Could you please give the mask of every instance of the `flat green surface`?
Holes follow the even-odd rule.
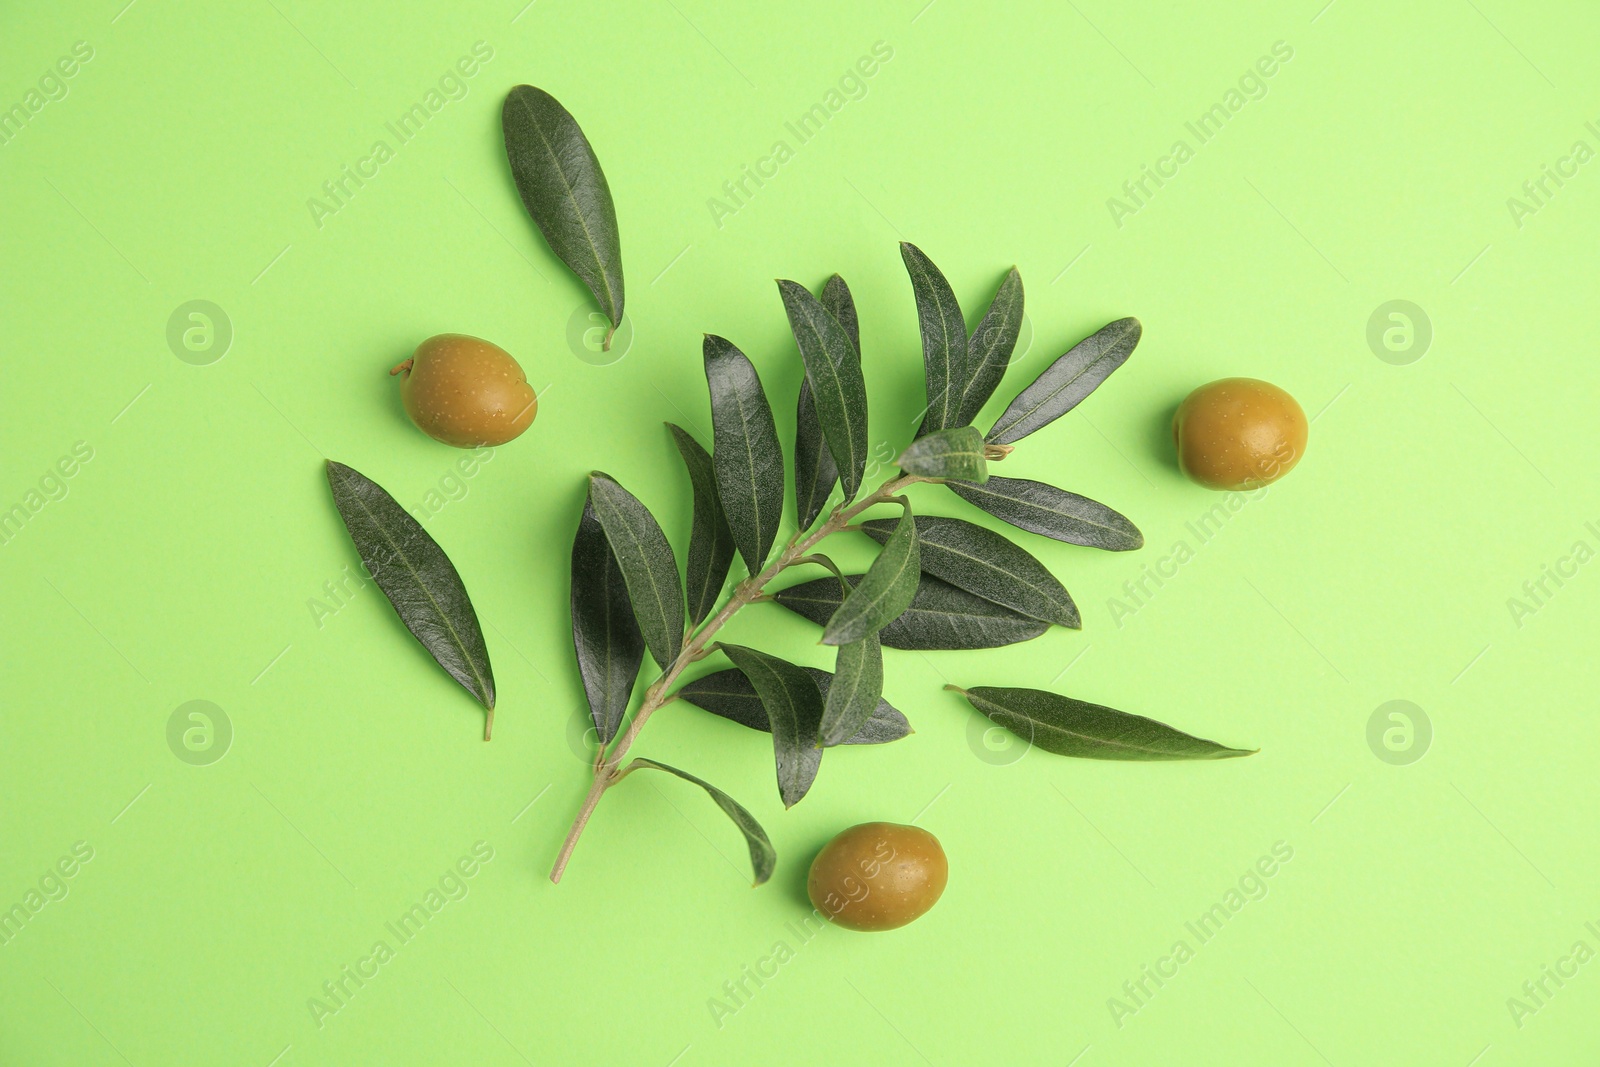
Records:
[[[1567,1065],[1600,1057],[1594,683],[1600,504],[1593,452],[1600,121],[1592,68],[1600,14],[1577,0],[1128,4],[820,3],[800,11],[725,2],[198,5],[108,2],[11,6],[0,18],[0,107],[25,109],[0,146],[3,509],[24,508],[0,549],[3,589],[0,902],[29,916],[0,947],[0,1061],[8,1065],[673,1063]],[[709,437],[700,334],[725,334],[753,357],[789,438],[800,368],[771,279],[846,275],[859,303],[877,456],[903,448],[922,403],[914,311],[895,242],[912,239],[946,270],[973,321],[1008,266],[1020,266],[1033,339],[985,419],[1052,357],[1105,321],[1139,315],[1144,343],[1107,386],[1004,463],[1115,505],[1146,531],[1145,550],[1116,556],[1020,536],[1075,593],[1086,628],[987,653],[889,653],[887,693],[918,731],[890,748],[834,750],[806,802],[784,813],[764,738],[680,704],[655,719],[638,751],[703,775],[745,802],[770,831],[781,859],[771,884],[751,891],[742,843],[721,814],[687,782],[639,774],[604,801],[559,888],[544,877],[588,782],[566,608],[568,551],[589,469],[614,473],[685,542],[690,492],[662,419]],[[633,342],[618,363],[581,360],[565,338],[589,298],[542,244],[513,193],[499,139],[499,100],[525,80],[552,91],[580,118],[605,165],[619,208]],[[355,465],[420,514],[460,568],[484,621],[501,695],[494,742],[481,741],[481,711],[409,639],[374,588],[329,596],[356,561],[321,476],[324,455]],[[458,458],[408,425],[386,371],[424,337],[449,330],[491,337],[519,357],[542,398],[532,431],[460,477]],[[946,683],[1042,686],[1125,708],[1261,754],[1223,763],[1124,766],[993,747]],[[950,889],[928,917],[889,936],[800,932],[808,857],[846,824],[913,818],[945,843]],[[1306,460],[1269,493],[1231,500],[1185,483],[1172,465],[1164,424],[1188,389],[1230,374],[1272,379],[1315,416]],[[188,700],[214,701],[232,725],[225,759],[196,767],[168,747],[168,719]],[[168,318],[192,299],[222,307],[234,334],[224,359],[194,366],[168,347]],[[823,666],[813,626],[757,605],[727,635]],[[1425,308],[1432,344],[1381,361],[1367,340],[1373,310],[1395,299]],[[1398,755],[1367,741],[1376,708],[1413,701],[1432,724]],[[887,55],[807,141],[788,128],[876,48]],[[408,141],[389,129],[478,43],[480,56]],[[434,889],[439,910],[407,940],[389,927]],[[942,488],[922,487],[919,511],[978,517]],[[1293,57],[1225,104],[1274,43]],[[93,56],[60,84],[42,77],[78,43]],[[342,980],[342,1007],[318,1020],[307,1002]],[[1187,127],[1219,102],[1228,120],[1203,141]],[[1130,199],[1145,166],[1173,175]],[[1217,904],[1221,929],[1190,928]]]

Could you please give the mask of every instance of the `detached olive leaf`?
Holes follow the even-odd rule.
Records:
[[[691,536],[686,564],[686,585],[690,623],[698,625],[714,608],[728,575],[734,550],[733,538],[724,514],[717,488],[712,456],[686,431],[673,423],[667,423],[690,476],[693,495],[693,512]]]
[[[923,572],[909,608],[885,625],[878,635],[883,646],[895,649],[925,651],[983,649],[1029,641],[1047,631],[1049,623],[986,600]],[[821,578],[773,593],[773,601],[819,625],[826,625],[844,600],[836,579]],[[846,576],[852,586],[860,581],[862,575]]]
[[[365,567],[409,631],[436,661],[486,709],[485,741],[491,737],[496,696],[494,680],[482,631],[465,587],[454,565],[423,527],[379,485],[348,466],[329,459],[326,472],[333,499]]]
[[[1107,760],[1154,761],[1226,759],[1250,755],[1258,751],[1231,748],[1187,734],[1154,720],[1041,690],[1026,688],[980,687],[965,689],[952,685],[945,688],[962,694],[975,708],[991,720],[1042,749],[1060,755]]]
[[[592,147],[573,116],[552,95],[531,85],[518,85],[507,95],[502,112],[504,139],[513,179],[526,209],[556,255],[588,286],[611,325],[603,344],[607,350],[624,313],[624,291],[617,218],[606,178]]]
[[[570,603],[574,644],[580,675],[601,746],[611,741],[627,709],[644,654],[644,640],[634,616],[622,574],[591,503],[586,501],[572,548]]]
[[[780,796],[787,809],[805,796],[814,781],[822,754],[816,740],[823,713],[823,699],[818,685],[803,668],[774,656],[744,646],[719,644],[720,648],[752,684],[767,713],[773,740]]]
[[[681,685],[676,695],[688,703],[754,730],[769,732],[771,728],[767,713],[755,689],[742,672],[736,669],[726,669]],[[870,717],[854,735],[839,743],[846,745],[871,745],[889,743],[909,735],[912,731],[904,715],[880,698]],[[833,674],[820,668],[802,667],[815,681],[825,700],[833,680]],[[832,579],[818,579],[833,585],[837,593],[837,583]]]
[[[976,595],[1032,617],[1074,629],[1080,628],[1080,617],[1073,600],[1058,580],[1033,556],[998,533],[962,520],[942,517],[918,516],[915,521],[917,538],[921,547],[921,566],[924,571]],[[862,524],[862,530],[883,544],[900,532],[889,520],[872,520]]]
[[[729,817],[744,836],[748,847],[754,876],[753,886],[759,886],[768,880],[775,869],[776,852],[765,832],[749,811],[727,794],[694,775],[671,766],[639,756],[630,762],[628,771],[638,768],[648,768],[667,772],[701,787]]]
[[[607,474],[597,471],[590,474],[589,498],[593,511],[603,528],[625,582],[628,596],[646,645],[654,659],[664,668],[673,663],[681,650],[684,636],[684,595],[673,551],[655,518],[642,503]]]
[[[957,416],[967,383],[968,335],[960,307],[947,280],[922,251],[909,242],[900,242],[901,254],[911,281],[918,313],[924,360],[927,408],[919,431],[920,435],[958,425]]]
[[[1009,444],[1029,435],[1070,411],[1128,359],[1141,337],[1141,325],[1137,319],[1129,317],[1112,322],[1078,344],[1044,370],[1039,377],[1015,398],[984,438],[992,444]]]
[[[772,412],[755,369],[746,356],[728,340],[707,334],[703,346],[704,365],[711,398],[714,444],[712,457],[718,492],[734,541],[751,575],[760,571],[776,537],[782,514],[785,478],[784,460]]]
[[[868,447],[868,418],[865,385],[858,355],[848,332],[818,299],[796,282],[779,279],[778,284],[792,332],[803,361],[825,441],[837,467],[846,501],[853,500],[864,476]]]
[[[1024,313],[1024,294],[1019,272],[1013,266],[1002,282],[987,312],[968,340],[967,377],[953,425],[970,424],[997,388],[1012,357],[1019,335]]]
[[[1092,500],[1037,481],[994,476],[982,484],[949,484],[949,488],[959,496],[980,509],[1019,528],[1063,542],[1112,551],[1127,551],[1141,548],[1144,542],[1142,534],[1131,521],[1111,508]]]
[[[809,529],[821,513],[834,485],[838,483],[838,468],[826,444],[809,382],[802,377],[797,408],[796,436],[794,449],[796,508],[800,530]],[[845,328],[859,366],[859,322],[851,293],[841,276],[834,273],[825,285],[821,295],[821,304]]]
[[[881,629],[905,610],[915,596],[921,562],[918,528],[907,500],[901,497],[904,513],[898,521],[875,520],[883,525],[884,536],[880,540],[884,548],[827,623],[821,641],[826,645],[849,644]]]
[[[982,484],[990,479],[982,435],[975,427],[962,426],[957,428],[931,432],[913,441],[895,462],[906,473],[937,479]]]

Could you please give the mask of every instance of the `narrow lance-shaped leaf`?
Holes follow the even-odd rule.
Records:
[[[751,729],[770,733],[771,728],[767,713],[756,691],[744,674],[736,669],[726,669],[683,684],[675,694],[686,702]],[[888,743],[909,735],[912,731],[904,715],[880,698],[871,716],[858,732],[840,743],[847,745],[870,745]],[[817,684],[825,700],[833,679],[833,674],[820,668],[802,667]],[[836,584],[832,578],[817,581]]]
[[[684,596],[673,551],[656,520],[642,503],[607,474],[595,470],[590,476],[589,497],[594,513],[602,525],[624,579],[633,612],[650,653],[663,668],[669,666],[680,652],[684,634]]]
[[[1044,750],[1061,755],[1095,759],[1137,761],[1210,760],[1246,756],[1258,751],[1231,748],[1181,732],[1155,720],[1037,689],[994,687],[961,688],[953,685],[945,688],[961,693],[978,710],[999,725]]]
[[[910,606],[878,632],[883,647],[922,651],[978,649],[1004,646],[1030,640],[1044,633],[1050,624],[986,600],[923,572]],[[775,602],[819,625],[826,625],[844,600],[836,580],[823,577],[773,593]],[[862,576],[846,576],[851,585],[858,584]]]
[[[925,434],[912,442],[896,461],[897,466],[907,473],[935,479],[961,481],[981,484],[990,479],[981,432],[970,425]]]
[[[615,735],[628,706],[644,653],[644,642],[629,601],[624,579],[591,503],[586,501],[572,548],[570,602],[575,652],[583,685],[600,743],[608,743]]]
[[[689,617],[692,624],[700,623],[714,608],[729,571],[734,549],[733,539],[724,514],[717,488],[712,458],[690,434],[675,424],[667,423],[691,479],[693,498],[693,513],[691,535],[686,563],[686,584]]]
[[[823,698],[817,684],[803,668],[774,656],[744,646],[720,644],[720,648],[753,685],[768,715],[773,741],[780,796],[787,809],[802,799],[815,779],[822,753],[815,743],[823,712]]]
[[[968,502],[990,514],[1022,529],[1063,542],[1114,551],[1126,551],[1140,548],[1144,542],[1142,534],[1131,521],[1111,508],[1090,499],[1037,481],[994,476],[982,484],[949,484],[949,488]]]
[[[962,520],[942,517],[919,516],[916,520],[917,537],[921,545],[921,566],[924,571],[979,596],[1039,619],[1076,629],[1081,625],[1078,610],[1064,587],[1036,558],[998,533]],[[872,520],[862,524],[862,530],[881,543],[888,543],[900,530],[889,520]]]
[[[797,408],[796,435],[794,451],[796,507],[800,530],[809,529],[821,512],[833,487],[838,481],[838,468],[826,443],[809,381],[802,377]],[[859,364],[859,322],[850,290],[840,275],[834,273],[824,286],[820,302],[842,325],[850,339],[854,356]]]
[[[1130,317],[1115,321],[1079,343],[1043,371],[1038,378],[1015,398],[985,437],[993,444],[1010,444],[1034,432],[1068,412],[1086,397],[1131,355],[1141,335],[1139,320]]]
[[[822,643],[826,645],[844,645],[861,639],[867,634],[876,632],[903,612],[915,596],[921,564],[919,538],[909,502],[901,497],[904,513],[897,523],[880,519],[888,531],[883,540],[884,547],[861,580],[844,600],[824,629]]]
[[[671,766],[638,756],[628,765],[630,771],[636,767],[656,769],[675,775],[704,789],[713,800],[730,818],[746,839],[752,865],[755,887],[768,881],[775,868],[776,852],[765,832],[749,811],[727,794],[694,775]]]
[[[846,500],[854,499],[864,476],[868,447],[868,418],[866,393],[860,362],[847,331],[817,298],[796,282],[779,279],[778,284],[792,332],[803,361],[825,440],[837,467]]]
[[[878,631],[870,631],[858,640],[838,646],[833,682],[824,694],[824,709],[816,742],[821,748],[834,745],[855,734],[872,716],[881,699],[884,677],[884,668]],[[833,571],[842,597],[847,597],[852,587],[832,560],[824,556],[816,556],[817,560]]]
[[[967,379],[955,418],[955,425],[968,425],[978,414],[997,388],[1011,360],[1020,331],[1024,309],[1024,294],[1019,272],[1013,267],[1002,282],[988,310],[968,341]]]
[[[486,708],[485,740],[492,734],[495,687],[485,641],[473,606],[457,570],[434,539],[381,486],[346,465],[329,460],[326,469],[333,499],[364,565],[405,626],[442,667]]]
[[[502,112],[503,133],[512,176],[523,204],[555,254],[588,286],[614,330],[623,322],[624,292],[617,218],[606,178],[592,147],[573,116],[549,94],[533,86],[518,85],[507,95]],[[610,331],[604,345],[610,347]]]
[[[912,286],[918,313],[924,360],[927,407],[918,435],[958,425],[956,419],[967,381],[968,336],[961,310],[948,281],[924,253],[910,242],[901,242],[900,249]]]
[[[724,338],[706,334],[703,349],[705,371],[710,392],[714,441],[712,458],[719,498],[734,540],[751,575],[759,573],[777,535],[783,506],[785,471],[773,415],[755,368],[740,350]]]

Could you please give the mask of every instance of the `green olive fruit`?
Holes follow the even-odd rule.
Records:
[[[1173,421],[1173,433],[1179,466],[1187,476],[1200,485],[1217,490],[1239,490],[1257,488],[1276,481],[1294,467],[1305,451],[1309,424],[1300,406],[1290,394],[1267,382],[1249,378],[1225,378],[1197,388],[1179,405]]]
[[[537,398],[518,362],[504,350],[488,341],[461,334],[441,334],[421,342],[413,356],[389,372],[401,376],[401,398],[407,413],[420,430],[443,443],[462,448],[502,445],[523,434],[537,414]]]
[[[846,928],[864,931],[888,930],[909,924],[933,907],[945,889],[948,873],[947,859],[936,837],[919,827],[883,822],[857,824],[837,835],[822,848],[809,868],[808,894],[815,907],[835,923]]]

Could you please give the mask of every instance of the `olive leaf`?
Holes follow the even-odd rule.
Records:
[[[860,640],[869,633],[875,633],[905,610],[915,596],[921,564],[918,530],[908,501],[903,496],[899,500],[904,509],[903,517],[891,525],[891,520],[876,520],[884,524],[883,549],[825,626],[821,642],[826,645],[843,645]]]
[[[917,538],[921,547],[921,568],[927,572],[978,596],[1035,618],[1075,629],[1080,627],[1079,612],[1066,590],[1036,558],[998,533],[959,519],[918,515],[915,521]],[[860,528],[878,541],[885,544],[901,531],[889,520],[869,520]]]
[[[583,686],[601,745],[608,743],[615,735],[628,706],[644,653],[644,641],[633,613],[622,574],[590,501],[586,501],[572,548],[570,606],[575,651]]]
[[[968,340],[967,379],[957,409],[954,425],[970,424],[999,385],[1012,357],[1019,334],[1024,312],[1024,294],[1019,272],[1014,266],[1003,280],[988,310]]]
[[[325,470],[333,499],[364,565],[403,623],[434,659],[486,709],[485,741],[491,737],[496,694],[492,671],[480,624],[459,573],[437,543],[384,488],[348,466],[329,459]]]
[[[1152,761],[1225,759],[1250,755],[1257,751],[1231,748],[1187,734],[1154,720],[1041,690],[1027,688],[977,687],[966,689],[948,684],[945,688],[962,694],[974,707],[990,719],[1039,748],[1060,755],[1107,760]]]
[[[799,391],[794,455],[796,476],[796,510],[800,530],[809,529],[821,512],[833,487],[838,481],[838,468],[826,444],[809,381],[802,377]],[[827,281],[821,295],[821,303],[843,326],[850,340],[854,357],[859,365],[859,322],[850,290],[840,275],[834,274]]]
[[[1004,646],[1030,640],[1047,631],[1049,623],[986,600],[923,572],[909,608],[885,625],[878,635],[883,646],[896,649],[925,651],[978,649]],[[819,625],[825,625],[844,600],[837,582],[831,578],[820,578],[773,593],[773,601]],[[846,577],[853,586],[862,579],[860,575]]]
[[[1130,356],[1141,336],[1141,325],[1137,319],[1129,317],[1112,322],[1078,344],[1048,367],[1013,400],[985,437],[986,441],[996,444],[1010,444],[1036,431],[1068,412],[1086,397]]]
[[[655,518],[642,503],[607,474],[597,471],[590,474],[589,499],[595,515],[601,524],[624,579],[628,596],[647,648],[662,668],[672,664],[681,650],[684,633],[684,595],[673,551]]]
[[[501,112],[504,138],[513,179],[526,209],[556,255],[587,285],[611,324],[603,345],[607,348],[624,315],[624,291],[617,218],[608,183],[590,143],[572,115],[552,95],[531,85],[518,85],[509,92]]]
[[[872,716],[881,699],[884,677],[884,668],[879,637],[874,629],[858,640],[838,646],[834,676],[831,685],[824,694],[824,708],[817,739],[818,747],[828,747],[854,735]],[[843,597],[847,597],[852,587],[838,567],[826,556],[815,557],[832,570]]]
[[[770,732],[770,722],[756,690],[742,672],[736,669],[726,669],[681,685],[676,695],[687,702],[721,717],[755,730]],[[857,733],[839,743],[847,745],[868,745],[888,743],[903,738],[912,732],[904,715],[880,698],[870,717]],[[824,669],[802,666],[819,687],[825,701],[834,676]],[[817,579],[838,591],[835,579]]]
[[[712,457],[719,496],[734,540],[751,576],[759,573],[776,537],[783,508],[785,474],[783,457],[772,412],[754,367],[739,349],[723,338],[707,334],[703,346],[704,365],[711,398],[714,445]]]
[[[767,712],[773,741],[780,796],[786,808],[791,807],[803,797],[812,785],[819,767],[822,753],[816,742],[824,705],[819,686],[804,669],[792,663],[748,647],[719,643],[718,647],[750,681]]]
[[[729,817],[744,836],[748,847],[754,876],[753,886],[759,886],[768,880],[775,869],[776,852],[765,832],[749,811],[727,794],[694,775],[671,766],[647,758],[637,757],[631,761],[627,769],[648,768],[667,772],[701,787]]]
[[[693,494],[693,511],[691,535],[686,564],[686,583],[689,617],[692,624],[699,624],[714,608],[729,571],[734,550],[733,540],[718,494],[712,457],[687,431],[672,423],[667,423],[690,476]]]
[[[957,425],[957,415],[967,382],[968,334],[959,304],[947,280],[922,251],[909,242],[901,242],[900,249],[912,286],[917,309],[923,350],[927,406],[918,436]]]
[[[821,304],[838,321],[845,330],[858,362],[860,358],[859,318],[852,293],[841,275],[836,273],[831,275],[825,284],[820,297]]]
[[[864,476],[868,447],[868,416],[864,377],[851,337],[839,320],[815,297],[799,283],[779,279],[778,284],[788,319],[803,361],[824,437],[838,471],[846,502],[854,498]]]
[[[968,425],[932,432],[918,438],[909,445],[896,461],[896,465],[907,473],[935,479],[962,481],[981,484],[989,479],[982,434],[975,428]]]
[[[1141,548],[1144,542],[1142,534],[1131,521],[1111,508],[1092,500],[1037,481],[993,476],[982,484],[950,484],[948,488],[978,508],[1019,528],[1063,542],[1112,551],[1126,551]]]

